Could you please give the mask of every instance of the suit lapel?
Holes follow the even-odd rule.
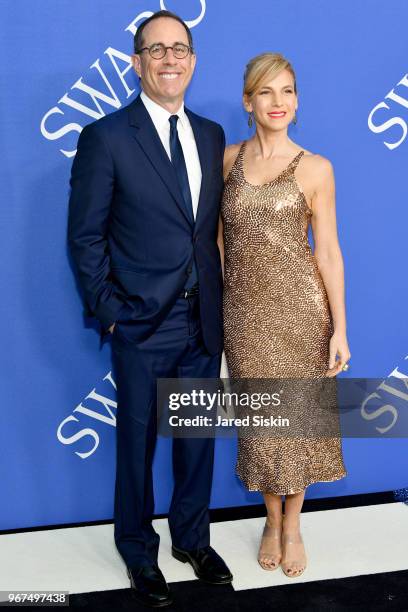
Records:
[[[132,135],[137,141],[155,169],[166,185],[179,208],[191,226],[191,220],[187,212],[182,194],[179,187],[176,174],[148,112],[139,96],[128,106],[129,118],[129,123],[132,129]]]

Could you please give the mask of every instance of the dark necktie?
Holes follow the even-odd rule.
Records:
[[[171,161],[176,173],[179,185],[183,198],[186,210],[192,222],[194,223],[194,219],[192,201],[186,164],[181,144],[178,135],[177,127],[178,115],[173,115],[169,117],[170,127],[170,145]],[[195,262],[193,257],[192,267],[192,271],[186,283],[185,287],[186,289],[198,282],[197,272]]]

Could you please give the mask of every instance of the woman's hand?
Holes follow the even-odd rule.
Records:
[[[331,338],[329,348],[329,368],[326,373],[326,376],[331,377],[335,376],[342,371],[343,366],[348,362],[351,356],[348,345],[346,334],[334,332]],[[336,355],[339,358],[336,360]]]

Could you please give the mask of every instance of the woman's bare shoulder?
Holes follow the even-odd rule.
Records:
[[[333,174],[333,166],[330,160],[322,155],[309,151],[305,149],[301,149],[304,151],[303,160],[303,166],[304,170],[311,174],[321,177],[327,177]]]
[[[232,144],[228,145],[225,149],[224,158],[224,163],[228,163],[231,160],[235,160],[235,159],[238,154],[242,144],[242,142],[234,144]]]
[[[224,158],[224,177],[225,179],[228,175],[237,157],[242,144],[241,141],[240,143],[228,145],[225,149]]]
[[[329,159],[317,153],[314,153],[308,150],[303,148],[304,153],[304,159],[310,166],[321,170],[324,169],[328,169],[332,168],[332,164]]]

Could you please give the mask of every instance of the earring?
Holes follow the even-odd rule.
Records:
[[[252,113],[250,111],[248,114],[248,126],[251,127],[252,127],[253,123]]]
[[[294,116],[293,120],[293,124],[296,124],[297,122],[297,117],[296,110]]]

